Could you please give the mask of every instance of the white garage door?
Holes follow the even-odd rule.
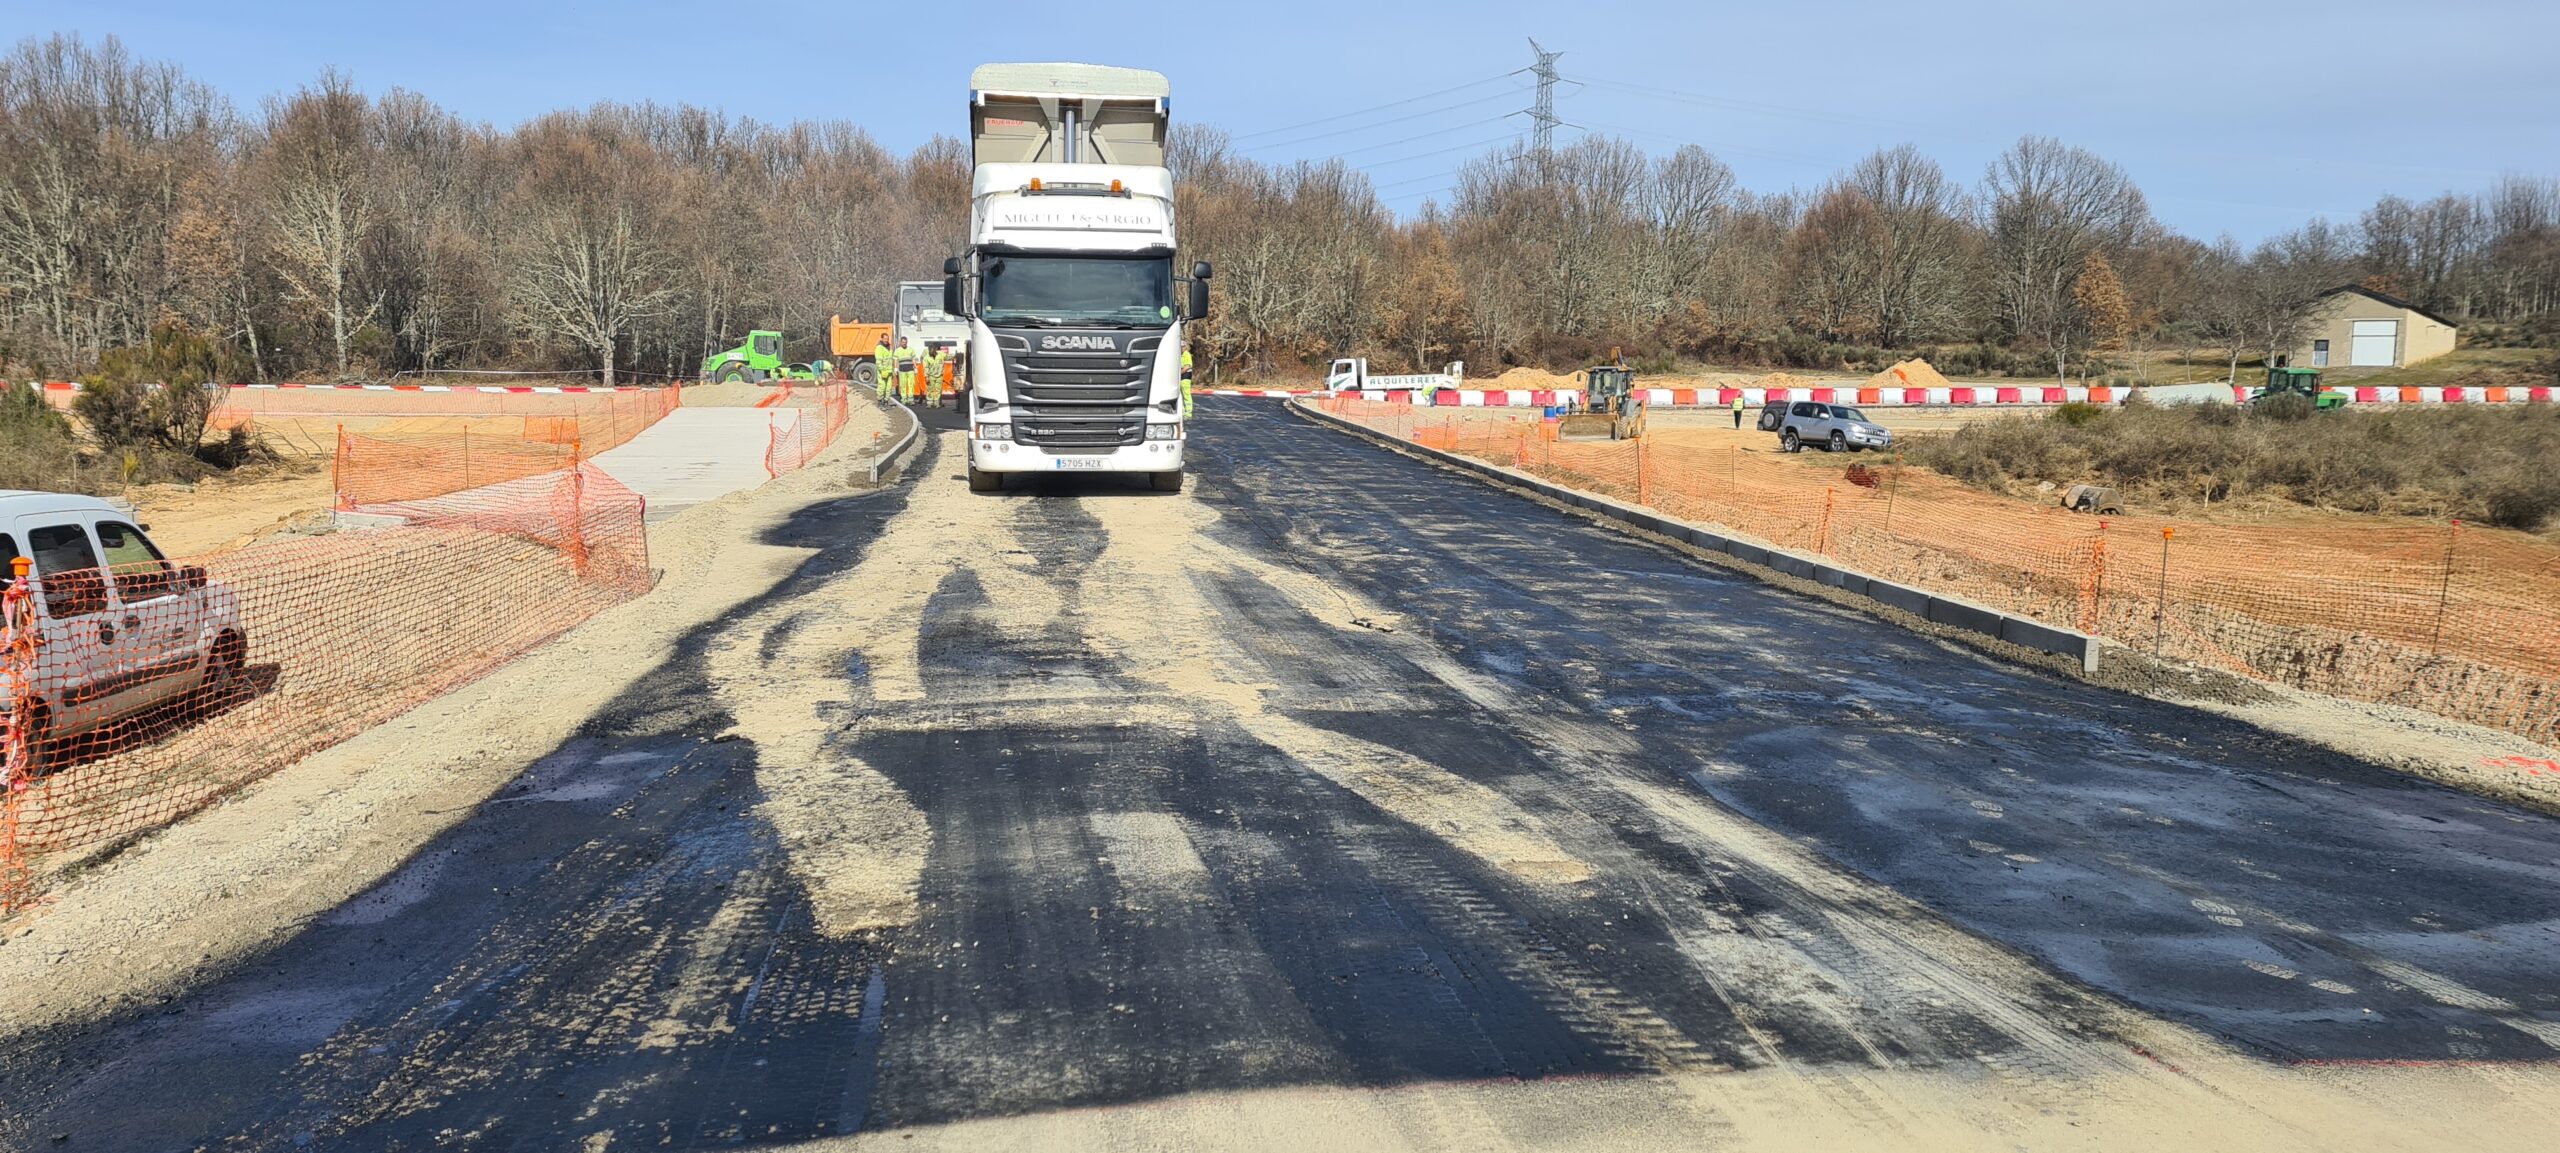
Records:
[[[2397,330],[2398,322],[2391,320],[2357,320],[2352,322],[2350,357],[2348,362],[2349,366],[2394,366],[2396,358]]]

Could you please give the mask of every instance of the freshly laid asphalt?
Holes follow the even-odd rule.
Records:
[[[1067,609],[1065,626],[1025,635],[994,628],[966,571],[945,579],[916,621],[921,680],[945,723],[856,730],[846,751],[902,788],[933,830],[912,925],[848,937],[821,934],[757,804],[753,740],[720,740],[705,646],[771,602],[859,595],[840,581],[924,486],[958,484],[948,447],[933,446],[897,488],[813,507],[773,539],[820,551],[772,595],[690,641],[630,699],[372,891],[175,1003],[0,1044],[27,1132],[80,1134],[78,1148],[562,1148],[609,1129],[617,1147],[727,1145],[1148,1100],[1196,1090],[1894,1062],[2034,1060],[2017,1020],[1884,964],[1868,935],[1955,934],[2022,960],[2001,1001],[2071,1032],[2102,1036],[2124,1010],[2198,1030],[2266,1063],[2560,1059],[2560,823],[2197,711],[2075,684],[1885,627],[1294,418],[1272,402],[1204,400],[1184,496],[1035,482],[992,499]],[[1090,500],[1203,501],[1216,544],[1395,613],[1397,633],[1377,644],[1225,569],[1191,578],[1226,614],[1238,658],[1274,672],[1273,710],[1304,726],[1402,754],[1503,797],[1595,871],[1570,887],[1526,882],[1253,737],[1210,701],[1169,701],[1083,640],[1074,590],[1129,577],[1102,564]],[[1822,963],[1816,984],[1780,995],[1767,972],[1721,982],[1698,950],[1703,925]],[[1114,861],[1104,833],[1134,827],[1185,846],[1181,900]],[[708,988],[724,1025],[666,1041],[645,1028]],[[1783,850],[1904,902],[1860,901],[1769,864]],[[1747,851],[1666,816],[1658,793],[1752,831]],[[1109,693],[1189,712],[1183,726],[1112,722]],[[864,708],[865,670],[846,665],[843,699]],[[1064,685],[1087,706],[1058,721]]]

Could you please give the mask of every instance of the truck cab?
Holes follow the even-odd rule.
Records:
[[[971,112],[974,147],[970,248],[946,263],[942,311],[965,321],[970,379],[969,481],[974,491],[993,491],[1008,474],[1030,472],[1143,472],[1161,492],[1182,487],[1185,437],[1180,391],[1184,325],[1206,316],[1208,265],[1194,263],[1186,276],[1177,259],[1172,177],[1163,160],[1170,90],[1158,72],[1080,64],[984,65],[972,74]]]
[[[96,498],[48,492],[0,491],[0,733],[0,749],[47,765],[73,738],[190,696],[224,697],[244,687],[248,641],[236,595],[197,566],[172,564],[128,514]]]
[[[1330,363],[1323,387],[1332,392],[1359,391],[1411,391],[1421,398],[1442,388],[1460,388],[1463,384],[1464,362],[1451,362],[1440,373],[1379,375],[1371,373],[1365,358],[1337,358]]]

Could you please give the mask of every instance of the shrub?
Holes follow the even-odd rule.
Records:
[[[2299,397],[2300,412],[2269,404],[2246,410],[2219,404],[2164,407],[2132,403],[2114,411],[2069,405],[2043,420],[2004,419],[1965,426],[1951,435],[1911,439],[1908,459],[1969,483],[1997,489],[2014,481],[2097,482],[2121,489],[2131,499],[2157,502],[2206,501],[2259,496],[2351,511],[2453,515],[2495,526],[2535,531],[2560,522],[2560,412],[2552,406],[2454,406],[2319,413]]]
[[[2290,423],[2303,421],[2316,415],[2316,404],[2311,398],[2297,394],[2267,395],[2253,402],[2246,411],[2254,418],[2275,423]]]
[[[77,447],[69,421],[47,404],[39,388],[0,385],[0,488],[55,489],[71,487],[76,483]]]
[[[2511,463],[2488,473],[2469,478],[2463,494],[2465,505],[2475,510],[2478,519],[2495,526],[2530,531],[2538,529],[2560,513],[2560,470]]]
[[[158,445],[162,439],[145,388],[113,377],[88,381],[73,401],[73,410],[86,426],[92,439],[102,448],[112,451]]]
[[[2087,402],[2070,402],[2058,407],[2047,418],[2069,427],[2078,428],[2098,423],[2106,418],[2108,411],[2105,407]]]

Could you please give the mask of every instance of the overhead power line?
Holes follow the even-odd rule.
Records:
[[[1729,110],[1751,112],[1853,126],[1875,126],[1924,131],[1935,130],[1932,126],[1833,112],[1805,107],[1719,97],[1615,80],[1601,79],[1587,82],[1588,87],[1644,97]]]
[[[1439,129],[1394,141],[1385,142],[1331,154],[1329,158],[1339,158],[1420,141],[1468,129],[1505,121],[1519,113],[1507,113],[1502,115]]]
[[[1453,169],[1419,177],[1413,177],[1374,185],[1372,190],[1382,192],[1389,189],[1433,181],[1444,181],[1452,177],[1460,175],[1465,169]]]
[[[1695,144],[1714,153],[1748,155],[1818,166],[1824,165],[1828,162],[1792,153],[1741,146],[1723,145],[1711,145],[1680,135],[1620,126],[1583,122],[1560,122],[1565,126],[1581,130],[1587,133],[1605,132],[1667,140],[1682,144]]]
[[[1358,167],[1358,171],[1371,172],[1381,168],[1391,167],[1430,157],[1471,149],[1482,148],[1515,140],[1513,136],[1506,135],[1475,142],[1413,154],[1389,160],[1370,163]]]
[[[1243,148],[1238,151],[1249,153],[1281,148],[1370,131],[1377,128],[1429,117],[1464,108],[1512,98],[1512,92],[1498,92],[1491,95],[1467,100],[1422,112],[1361,125],[1313,134],[1295,139],[1261,144]]]
[[[1525,69],[1515,69],[1504,73],[1448,88],[1367,108],[1285,126],[1236,135],[1230,138],[1231,142],[1285,133],[1362,116],[1506,80],[1521,73]]]

